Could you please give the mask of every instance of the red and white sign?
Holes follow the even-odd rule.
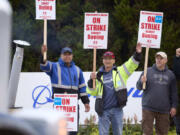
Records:
[[[161,12],[153,12],[145,11],[141,11],[140,14],[139,30],[138,37],[138,42],[141,42],[143,46],[144,47],[150,46],[148,47],[152,48],[160,48],[161,38],[162,29],[163,17],[163,13]]]
[[[84,49],[91,49],[95,48],[100,49],[107,49],[108,30],[108,18],[109,14],[107,13],[85,13],[84,31]]]
[[[78,95],[76,94],[54,94],[54,106],[55,110],[63,112],[64,116],[67,120],[68,125],[67,126],[68,131],[77,131],[78,123]]]
[[[45,20],[43,19],[51,20],[55,20],[56,18],[56,0],[36,0],[36,19]]]

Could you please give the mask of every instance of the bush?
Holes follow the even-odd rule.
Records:
[[[141,124],[138,124],[137,121],[136,117],[133,118],[135,119],[130,119],[132,118],[124,119],[123,122],[124,122],[123,129],[123,135],[142,135],[142,131]],[[96,118],[95,116],[90,116],[90,119],[86,119],[85,121],[85,125],[81,125],[79,128],[79,130],[78,135],[99,135],[98,127],[99,126],[95,124]],[[171,127],[169,131],[168,135],[176,135],[175,127]],[[109,135],[113,135],[112,131],[112,127],[110,127]],[[154,132],[153,134],[155,134],[155,129]],[[134,120],[134,122],[133,124],[133,120]]]

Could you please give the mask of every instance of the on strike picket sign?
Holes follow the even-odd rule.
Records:
[[[139,30],[138,37],[138,42],[141,42],[143,46],[144,47],[150,46],[148,47],[152,48],[160,48],[161,38],[162,29],[163,17],[163,13],[161,12],[153,12],[145,11],[141,11],[140,14]]]
[[[108,29],[108,13],[85,13],[84,31],[84,49],[91,49],[95,48],[100,49],[107,49],[107,45]]]
[[[50,20],[55,20],[56,18],[56,8],[55,4],[56,0],[36,0],[36,19],[45,20],[43,19]]]
[[[78,95],[76,94],[54,94],[54,107],[57,111],[61,111],[66,116],[64,116],[67,120],[68,125],[67,126],[68,131],[77,131],[78,123],[77,117],[78,115],[78,107],[77,109],[78,101]]]

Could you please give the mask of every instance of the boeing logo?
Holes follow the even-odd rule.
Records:
[[[40,105],[45,105],[45,104],[54,102],[52,98],[52,93],[50,89],[48,88],[48,84],[47,86],[43,85],[40,85],[36,87],[33,89],[32,96],[32,98],[34,102],[33,104],[33,108],[37,108],[37,104]]]

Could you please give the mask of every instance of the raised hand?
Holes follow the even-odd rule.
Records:
[[[141,53],[142,51],[142,45],[139,41],[136,46],[136,51],[137,53]]]
[[[41,49],[41,53],[43,56],[44,52],[47,52],[47,46],[46,45],[42,45]]]
[[[146,76],[143,75],[141,78],[141,82],[144,83],[146,83],[147,79]]]
[[[96,79],[96,73],[92,72],[91,75],[91,79]]]

